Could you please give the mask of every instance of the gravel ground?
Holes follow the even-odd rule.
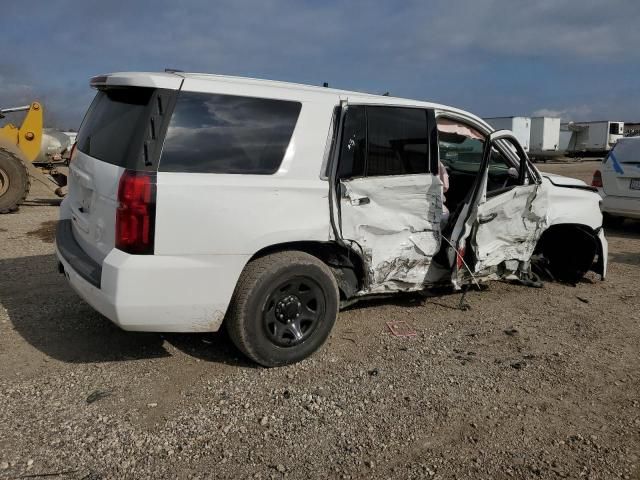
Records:
[[[622,229],[608,232],[611,270],[605,283],[592,276],[576,286],[548,283],[541,290],[494,281],[486,291],[469,294],[470,311],[456,310],[459,294],[427,298],[411,296],[362,304],[342,312],[327,345],[311,358],[290,368],[264,369],[249,363],[233,348],[225,334],[147,334],[122,332],[80,300],[56,271],[52,240],[58,204],[39,185],[19,213],[0,218],[0,478],[28,478],[45,474],[62,479],[143,478],[461,478],[480,479],[537,478],[640,479],[640,223],[627,222]],[[590,179],[595,162],[541,165],[542,169]],[[387,333],[387,321],[405,321],[418,332],[414,338],[397,338]]]

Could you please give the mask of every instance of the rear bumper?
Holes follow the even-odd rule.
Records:
[[[80,246],[73,235],[72,226],[72,220],[60,220],[57,225],[56,230],[56,246],[60,256],[64,258],[72,269],[86,281],[90,284],[99,289],[101,285],[101,278],[102,270],[101,265],[94,261]]]
[[[629,218],[640,219],[640,198],[624,197],[621,196],[607,195],[601,190],[599,192],[603,198],[601,206],[601,210],[606,213],[617,216],[625,217]]]
[[[96,310],[125,330],[165,332],[194,332],[217,331],[221,325],[239,276],[250,256],[243,255],[169,256],[153,255],[130,255],[114,248],[100,265],[99,284],[95,284],[86,274],[86,265],[78,262],[73,254],[73,232],[70,239],[60,228],[56,238],[56,253],[65,275],[73,289]]]

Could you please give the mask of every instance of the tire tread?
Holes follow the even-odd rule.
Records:
[[[17,210],[21,204],[25,201],[31,186],[31,179],[27,167],[22,159],[21,159],[12,152],[0,146],[0,158],[3,157],[13,159],[24,171],[22,192],[19,199],[14,204],[4,207],[0,206],[0,214],[4,214],[11,213]]]
[[[264,361],[252,347],[248,332],[244,327],[243,318],[248,314],[247,309],[249,298],[260,280],[266,275],[274,272],[283,267],[293,264],[308,264],[316,266],[323,270],[333,281],[336,296],[339,296],[337,283],[331,271],[320,259],[302,251],[289,250],[268,254],[250,261],[246,266],[241,275],[237,284],[228,309],[225,324],[230,337],[239,350],[256,363],[265,365]]]

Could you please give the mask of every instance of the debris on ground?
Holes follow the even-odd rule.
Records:
[[[405,321],[403,319],[398,321],[390,321],[386,322],[387,327],[393,336],[398,337],[414,337],[418,335],[418,332]]]
[[[87,404],[91,404],[95,402],[105,398],[111,395],[111,392],[106,390],[95,390],[87,396],[86,401]]]

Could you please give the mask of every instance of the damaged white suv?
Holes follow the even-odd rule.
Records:
[[[605,277],[607,252],[597,192],[580,181],[538,173],[510,131],[495,131],[479,117],[450,107],[411,100],[270,81],[186,73],[117,73],[91,79],[97,94],[84,119],[70,163],[69,196],[63,201],[56,242],[60,268],[76,291],[98,311],[126,330],[186,332],[217,331],[224,322],[235,345],[250,358],[267,367],[297,362],[317,350],[330,333],[340,306],[364,297],[450,285],[455,288],[490,279],[509,278],[531,279],[533,262],[557,279],[575,283],[590,269]]]

